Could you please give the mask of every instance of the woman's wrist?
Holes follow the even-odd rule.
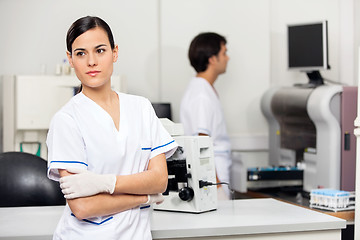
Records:
[[[148,201],[148,195],[140,195],[141,197],[141,199],[140,202],[141,200],[140,204],[146,204]]]

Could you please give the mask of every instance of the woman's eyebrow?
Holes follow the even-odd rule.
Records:
[[[105,44],[101,44],[95,47],[96,49],[104,46],[108,46]]]
[[[87,49],[83,48],[78,48],[74,50],[74,52],[79,51],[84,51]],[[104,44],[100,44],[96,46],[95,49],[105,46],[105,47],[108,45]]]
[[[85,51],[85,48],[78,48],[74,50],[74,52],[79,51]]]

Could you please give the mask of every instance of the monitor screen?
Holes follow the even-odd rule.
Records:
[[[172,120],[171,104],[169,103],[152,103],[152,105],[158,118],[169,118],[167,119]]]
[[[295,69],[300,70],[307,72],[329,69],[328,62],[328,51],[327,28],[327,21],[320,21],[322,22],[317,22],[305,24],[288,25],[288,66],[291,70]]]

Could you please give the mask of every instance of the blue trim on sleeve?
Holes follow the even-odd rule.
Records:
[[[141,206],[140,209],[143,209],[150,208],[150,205],[144,205],[146,206]]]
[[[50,165],[53,163],[77,163],[82,164],[86,166],[88,166],[88,164],[83,162],[77,161],[52,161],[51,160]]]
[[[149,150],[153,151],[157,149],[168,145],[176,141],[174,140],[166,144],[153,148],[153,149],[150,147],[141,148],[141,150]]]
[[[172,141],[166,144],[156,147],[150,150],[153,151],[159,148],[164,147],[176,141],[174,140],[172,140]]]
[[[100,225],[114,218],[112,216],[108,218],[99,223],[92,221],[91,221],[87,219],[82,219],[82,221],[84,221],[88,223],[90,223],[96,225]],[[71,215],[71,216],[76,217],[72,212]]]

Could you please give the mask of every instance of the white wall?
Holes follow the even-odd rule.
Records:
[[[290,0],[271,0],[270,12],[271,30],[271,85],[285,85],[289,86],[295,83],[304,83],[308,82],[306,74],[295,71],[287,71],[287,45],[286,30],[287,24],[298,23],[303,23],[321,20],[328,20],[329,52],[329,63],[331,67],[331,70],[321,71],[322,77],[338,82],[340,81],[339,58],[339,2],[341,0]]]
[[[354,26],[355,32],[354,36],[355,40],[354,45],[355,51],[354,49],[355,59],[354,63],[355,73],[355,80],[357,84],[358,82],[358,81],[360,73],[359,65],[360,65],[359,61],[359,57],[360,51],[359,52],[360,42],[360,0],[354,0],[354,17],[355,21]]]
[[[66,56],[66,46],[65,41],[66,33],[72,22],[80,17],[88,15],[97,15],[106,20],[112,29],[116,43],[119,44],[119,59],[114,68],[114,74],[126,76],[128,83],[128,92],[145,96],[152,100],[159,100],[159,75],[158,46],[159,42],[158,15],[158,0],[138,0],[134,1],[120,0],[111,0],[99,1],[95,0],[79,1],[65,0],[59,1],[37,0],[0,0],[0,7],[1,11],[0,18],[1,39],[0,44],[0,74],[39,74],[44,63],[48,74],[54,74],[56,64],[61,63]]]
[[[346,53],[351,53],[354,47],[346,47],[353,37],[347,37],[347,31],[351,34],[359,23],[350,26],[356,16],[351,6],[359,7],[358,0],[195,0],[106,0],[100,2],[96,0],[80,1],[65,0],[61,1],[35,0],[0,0],[0,26],[2,30],[0,44],[0,74],[40,74],[42,65],[46,64],[48,74],[55,73],[55,66],[65,58],[65,37],[67,29],[74,20],[83,15],[98,15],[109,23],[114,33],[115,41],[119,44],[120,54],[114,72],[127,78],[129,92],[147,97],[153,101],[169,101],[173,104],[174,118],[178,121],[179,103],[183,92],[190,78],[195,74],[188,62],[187,51],[191,39],[201,31],[215,31],[227,36],[230,59],[227,72],[218,79],[216,86],[223,104],[229,132],[234,142],[241,148],[262,148],[266,145],[263,141],[267,134],[267,124],[261,113],[259,104],[262,93],[271,85],[290,85],[296,82],[307,82],[305,74],[287,71],[286,50],[286,24],[324,19],[329,20],[329,45],[331,70],[322,73],[326,78],[351,84],[355,81],[346,76],[347,71],[356,73],[356,68],[351,66],[354,61],[353,57],[347,57]],[[359,43],[359,29],[354,34],[356,39],[355,46]]]
[[[339,78],[341,82],[346,83],[349,85],[357,85],[356,76],[357,70],[355,66],[357,57],[355,43],[355,0],[342,0],[339,4],[339,20],[340,24],[339,29],[339,66],[340,74]]]
[[[171,102],[173,107],[175,121],[179,121],[179,107],[182,95],[188,83],[195,73],[188,60],[187,53],[191,41],[199,32],[213,31],[223,35],[227,38],[227,46],[230,59],[226,73],[220,76],[215,85],[222,103],[229,133],[235,149],[243,149],[245,144],[252,148],[263,147],[265,146],[255,146],[250,143],[253,135],[259,135],[264,136],[267,132],[267,124],[260,110],[260,99],[263,92],[269,87],[270,77],[270,55],[269,14],[269,0],[199,0],[195,1],[191,0],[162,0],[161,5],[161,66],[162,100]]]

